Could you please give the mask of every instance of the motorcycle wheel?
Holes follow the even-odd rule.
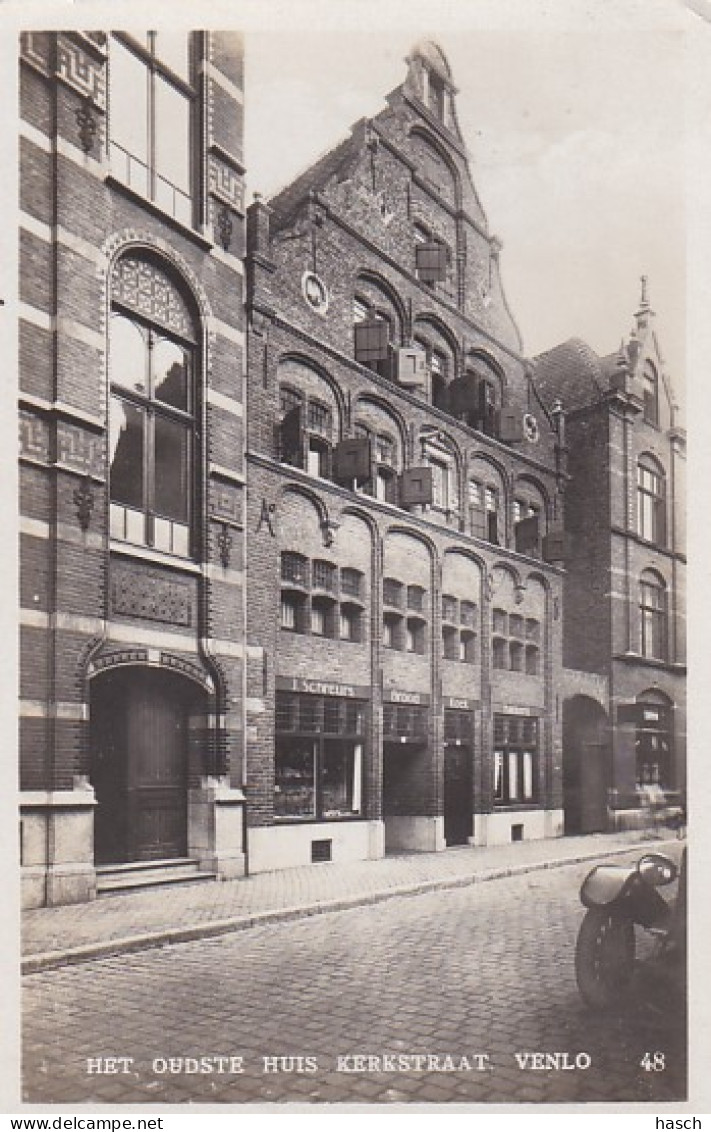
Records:
[[[578,988],[583,999],[589,1005],[598,1009],[605,1009],[618,1004],[632,977],[635,959],[635,943],[634,924],[629,918],[614,911],[591,908],[586,913],[578,935],[575,957],[575,969]]]

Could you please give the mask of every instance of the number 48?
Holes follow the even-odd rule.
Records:
[[[639,1065],[647,1072],[662,1072],[665,1068],[665,1053],[657,1051],[652,1054],[646,1052]]]

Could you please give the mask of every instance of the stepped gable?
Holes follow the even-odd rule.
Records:
[[[571,339],[532,359],[534,385],[550,410],[556,399],[560,399],[566,410],[581,408],[600,400],[608,383],[607,375],[609,359],[600,359],[588,344],[578,338]]]
[[[269,200],[269,206],[273,212],[272,231],[275,232],[291,226],[309,199],[311,193],[322,187],[335,177],[343,178],[347,175],[352,163],[358,160],[360,147],[357,135],[359,124],[364,127],[364,123],[358,123],[353,129],[350,135],[326,153],[288,185]]]

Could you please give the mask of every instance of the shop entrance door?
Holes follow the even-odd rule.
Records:
[[[185,857],[187,850],[187,718],[191,696],[185,694],[185,681],[171,674],[149,669],[127,669],[97,678],[92,693],[92,779],[98,802],[95,823],[95,853],[97,862],[103,864]]]
[[[467,844],[473,832],[472,752],[469,746],[446,745],[444,763],[444,835],[447,846]]]

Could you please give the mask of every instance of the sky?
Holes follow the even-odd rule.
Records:
[[[345,136],[357,120],[383,109],[385,95],[404,80],[407,51],[422,37],[437,39],[449,61],[457,88],[458,121],[469,151],[473,178],[493,232],[503,240],[501,267],[506,294],[529,357],[573,336],[584,338],[600,354],[612,352],[630,331],[640,295],[640,275],[646,275],[663,356],[681,398],[685,367],[685,39],[675,21],[651,19],[635,4],[636,16],[626,23],[604,18],[566,25],[545,16],[545,2],[529,5],[527,22],[493,27],[488,4],[464,4],[456,27],[444,17],[438,27],[398,26],[343,25],[255,29],[246,38],[246,156],[248,188],[269,197]],[[613,11],[603,0],[596,0],[598,13]]]

